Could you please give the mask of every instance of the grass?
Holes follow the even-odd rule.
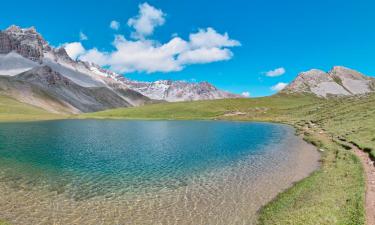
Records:
[[[122,108],[80,115],[81,118],[98,118],[127,119],[182,119],[186,120],[193,119],[205,119],[203,120],[222,119],[249,120],[271,121],[278,120],[286,120],[290,119],[288,113],[292,109],[296,109],[301,108],[307,105],[312,105],[322,100],[309,96],[295,96],[291,97],[285,96],[273,96],[268,97],[249,99],[226,99],[210,101],[183,102],[177,103],[169,103],[155,104],[132,108]],[[241,115],[235,115],[235,113],[241,113]]]
[[[23,121],[45,120],[58,119],[65,118],[65,116],[51,113],[37,107],[24,103],[22,103],[12,98],[0,95],[0,122]]]
[[[271,224],[275,225],[284,224],[295,224],[312,225],[319,224],[323,225],[340,224],[355,225],[364,224],[365,220],[364,209],[364,190],[365,192],[363,171],[359,159],[351,152],[315,133],[311,133],[306,137],[307,141],[317,144],[321,148],[326,150],[322,156],[321,169],[317,171],[288,190],[278,196],[275,200],[264,207],[261,212],[259,219],[259,225]]]

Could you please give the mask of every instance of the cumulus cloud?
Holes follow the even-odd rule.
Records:
[[[247,92],[242,92],[242,94],[241,95],[247,98],[250,97],[250,93],[246,91]]]
[[[138,15],[134,17],[129,19],[127,24],[131,27],[135,29],[136,30],[132,33],[132,37],[138,39],[143,38],[152,34],[153,34],[155,27],[163,25],[165,22],[165,13],[160,10],[152,6],[147,3],[144,3],[139,5],[139,13]]]
[[[117,36],[114,43],[116,50],[108,55],[108,65],[114,70],[122,73],[127,72],[140,71],[144,71],[148,73],[157,72],[161,72],[178,71],[182,69],[182,66],[176,61],[176,56],[186,48],[186,42],[179,38],[175,38],[169,41],[168,43],[161,45],[153,41],[147,40],[130,41],[121,36]]]
[[[115,48],[112,52],[102,52],[96,49],[85,50],[81,43],[77,42],[64,45],[70,57],[76,59],[77,57],[81,60],[92,62],[102,66],[108,66],[113,70],[120,73],[133,72],[135,71],[151,73],[156,72],[169,72],[182,70],[185,66],[193,64],[201,64],[227,60],[231,59],[233,54],[229,48],[225,47],[229,43],[236,43],[238,42],[227,37],[227,43],[224,42],[220,43],[216,42],[214,45],[208,42],[206,46],[202,44],[198,46],[190,40],[186,41],[179,37],[175,37],[163,44],[153,40],[142,39],[138,40],[129,40],[119,34],[112,43]],[[218,36],[220,34],[215,32]]]
[[[85,34],[81,31],[79,34],[79,39],[82,41],[88,40],[88,38],[86,34]]]
[[[82,44],[79,42],[72,42],[74,43],[69,43],[63,44],[63,46],[65,49],[67,53],[71,58],[75,60],[80,56],[87,53],[86,52],[86,51]]]
[[[283,82],[280,82],[275,85],[271,87],[271,90],[274,91],[280,91],[284,89],[288,84]]]
[[[190,42],[192,46],[192,47],[197,48],[203,47],[207,48],[222,47],[230,47],[239,46],[240,44],[238,41],[230,39],[227,33],[221,34],[217,33],[213,28],[210,27],[206,29],[199,29],[198,33],[190,34],[189,36]]]
[[[110,28],[114,30],[118,30],[120,27],[120,23],[118,21],[114,20],[110,22]]]
[[[233,54],[232,53],[229,49],[223,48],[207,48],[204,47],[200,48],[186,51],[181,53],[178,57],[178,62],[181,64],[202,64],[214,62],[218,61],[222,61],[231,59]]]
[[[100,51],[95,48],[89,50],[85,50],[80,54],[78,58],[83,61],[92,62],[100,66],[104,66],[108,64],[108,58],[107,53],[100,52]]]
[[[146,3],[139,5],[139,15],[129,20],[128,24],[135,29],[135,33],[136,39],[128,39],[122,35],[117,35],[112,43],[114,50],[107,52],[101,51],[95,48],[89,49],[85,49],[80,42],[69,43],[64,45],[69,55],[74,59],[78,59],[95,63],[101,66],[105,66],[119,73],[138,72],[147,72],[145,73],[179,71],[192,64],[202,64],[228,60],[232,58],[233,54],[230,48],[240,46],[240,42],[229,37],[228,33],[221,34],[212,28],[200,29],[196,32],[190,34],[188,40],[184,40],[176,34],[168,42],[162,43],[145,37],[152,34],[155,27],[163,24],[165,14],[160,10],[153,7]]]
[[[273,70],[271,70],[265,73],[267,75],[265,76],[274,77],[280,76],[284,74],[285,74],[286,71],[285,68],[281,67],[279,68],[277,68]]]

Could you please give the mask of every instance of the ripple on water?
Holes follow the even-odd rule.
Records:
[[[279,192],[313,171],[318,165],[318,154],[313,147],[294,136],[292,128],[282,125],[262,123],[217,122],[169,121],[84,121],[68,120],[31,123],[1,124],[0,132],[0,218],[4,218],[15,224],[204,224],[248,224],[254,222],[257,210]]]

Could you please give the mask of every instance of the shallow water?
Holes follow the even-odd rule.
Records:
[[[314,149],[295,136],[292,128],[284,125],[260,123],[197,121],[127,121],[95,120],[66,120],[28,123],[10,123],[0,124],[0,218],[4,218],[15,224],[251,224],[256,219],[256,212],[260,206],[270,200],[281,190],[305,176],[317,167],[318,154]]]

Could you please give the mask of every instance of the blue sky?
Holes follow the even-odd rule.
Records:
[[[201,0],[179,1],[164,0],[132,1],[109,0],[105,1],[18,1],[2,1],[2,12],[0,18],[0,30],[14,24],[24,27],[34,26],[52,45],[57,46],[67,43],[79,42],[85,50],[85,54],[92,49],[105,56],[107,61],[101,63],[120,71],[125,71],[125,75],[134,79],[151,81],[161,79],[208,81],[222,89],[238,93],[250,92],[251,97],[269,95],[276,92],[270,88],[280,82],[289,83],[299,72],[314,68],[328,70],[335,65],[343,65],[370,75],[375,75],[375,2],[368,0],[317,0],[313,1],[303,0],[245,0],[217,1]],[[118,60],[125,53],[116,48],[126,50],[136,42],[153,48],[158,52],[149,57],[158,57],[160,47],[177,37],[186,49],[171,56],[172,63],[170,67],[161,66],[160,57],[152,64],[147,54],[123,63]],[[141,16],[139,7],[145,3],[157,11],[151,11],[151,31],[146,20],[146,28],[138,26]],[[269,77],[264,73],[282,67],[286,72],[278,76]],[[198,45],[188,38],[193,34],[199,34],[205,40]],[[121,24],[118,30],[111,29],[109,25],[114,20]],[[117,48],[113,44],[115,35],[122,35],[117,41]],[[208,43],[213,37],[219,38],[217,44]],[[80,31],[87,36],[87,40],[80,40]],[[273,74],[280,74],[284,71],[280,69]],[[177,62],[173,61],[178,57],[182,59]],[[133,17],[133,23],[127,21]],[[212,28],[211,37],[208,28]],[[198,58],[196,54],[203,51]]]

